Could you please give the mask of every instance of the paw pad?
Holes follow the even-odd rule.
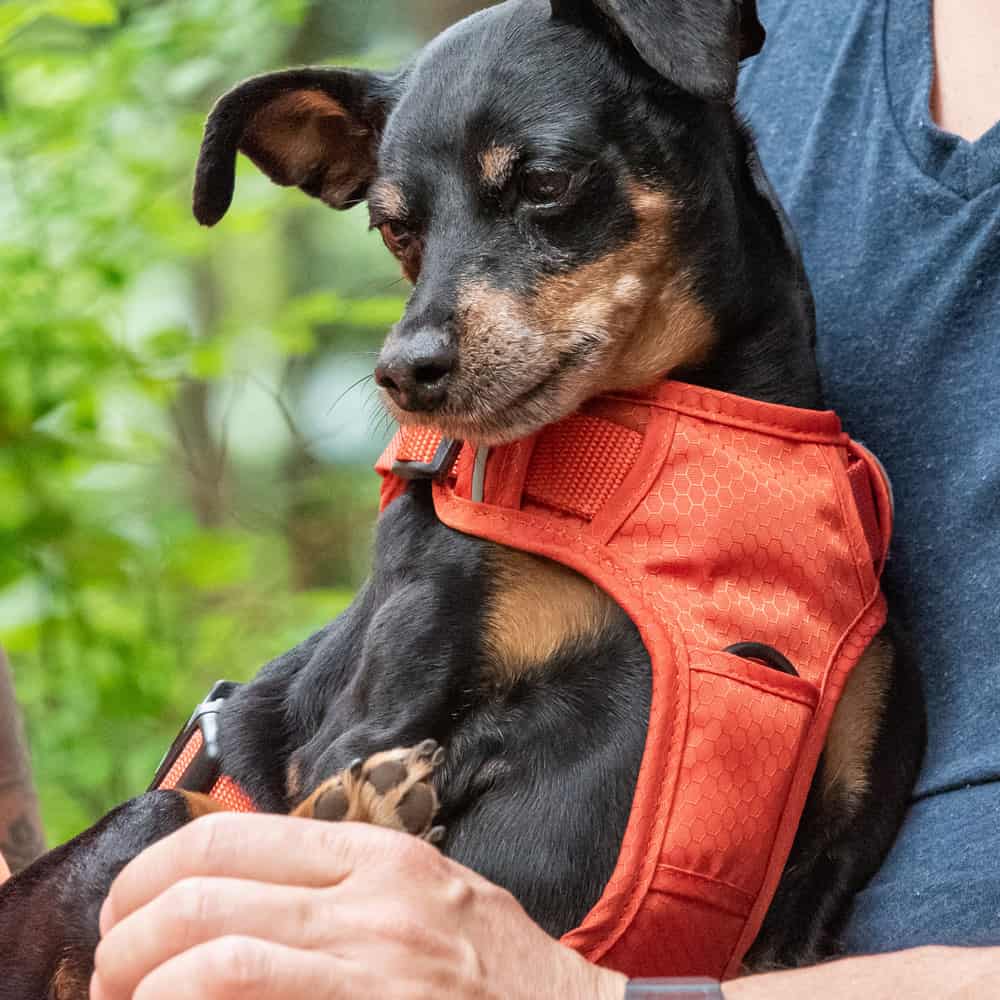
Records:
[[[345,819],[350,808],[350,801],[347,793],[342,786],[338,786],[326,789],[318,796],[313,806],[313,818],[333,822],[337,822]]]
[[[325,782],[295,810],[294,815],[329,821],[365,822],[417,835],[431,843],[441,843],[445,833],[444,827],[432,825],[439,806],[437,795],[430,779],[433,772],[444,760],[445,752],[434,740],[427,740],[413,748],[392,750],[374,755],[366,760],[355,761],[344,771]]]

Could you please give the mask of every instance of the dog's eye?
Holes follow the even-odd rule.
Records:
[[[521,189],[522,195],[527,201],[536,205],[548,205],[557,202],[564,197],[568,190],[572,181],[572,175],[565,171],[538,168],[524,171],[521,177]]]
[[[391,252],[398,255],[406,250],[413,243],[414,235],[403,223],[396,221],[390,221],[379,226],[384,243]]]

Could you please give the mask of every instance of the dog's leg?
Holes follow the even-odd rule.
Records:
[[[175,790],[147,794],[122,805],[73,841],[47,854],[0,888],[0,939],[4,956],[0,1000],[87,1000],[95,950],[99,937],[98,919],[101,905],[119,871],[147,847],[200,816],[220,808],[205,796]]]
[[[430,780],[434,771],[444,758],[444,751],[434,740],[428,740],[413,748],[392,750],[376,754],[363,761],[358,759],[348,768],[323,783],[293,812],[295,816],[333,821],[346,821],[367,823],[409,833],[434,843],[440,841],[444,828],[432,826],[439,805],[437,794]]]
[[[919,676],[906,640],[893,619],[876,638],[857,665],[838,707],[789,861],[760,932],[745,961],[746,970],[756,972],[797,966],[828,958],[838,950],[836,936],[847,914],[851,900],[880,866],[901,823],[922,756],[925,739],[925,724]]]

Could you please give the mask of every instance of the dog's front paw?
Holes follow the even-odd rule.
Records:
[[[412,748],[396,749],[376,754],[366,760],[357,760],[350,767],[324,782],[294,811],[292,815],[335,822],[344,821],[367,823],[414,834],[432,843],[438,843],[444,835],[444,829],[432,825],[439,806],[437,795],[429,779],[444,758],[444,750],[432,739]]]

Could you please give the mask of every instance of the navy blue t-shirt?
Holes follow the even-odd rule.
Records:
[[[1000,123],[973,144],[936,128],[929,112],[933,68],[930,0],[759,0],[761,18],[769,33],[764,52],[743,68],[740,105],[759,139],[762,160],[798,231],[817,301],[819,360],[828,399],[851,432],[884,461],[896,490],[897,521],[885,587],[914,635],[928,703],[930,745],[911,811],[887,864],[857,900],[845,941],[852,952],[884,951],[929,943],[1000,944]]]

